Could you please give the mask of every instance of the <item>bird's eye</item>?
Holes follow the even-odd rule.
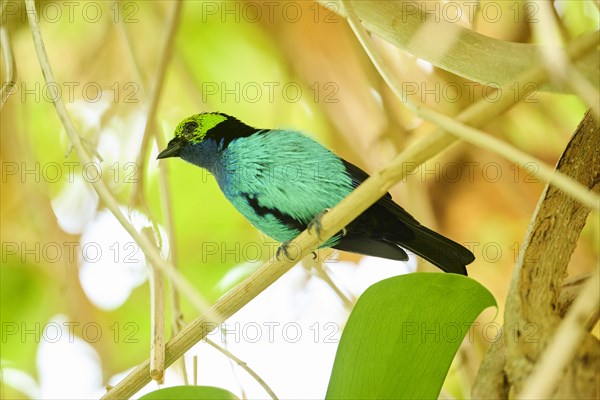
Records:
[[[183,133],[186,134],[191,134],[195,131],[198,126],[198,125],[196,122],[192,121],[188,122],[184,125]]]

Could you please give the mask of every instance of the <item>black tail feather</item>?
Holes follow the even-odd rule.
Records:
[[[421,225],[409,225],[412,238],[400,241],[389,237],[379,238],[349,235],[342,238],[334,248],[345,251],[366,255],[401,261],[407,261],[408,257],[403,248],[408,250],[425,259],[438,267],[445,272],[467,275],[466,265],[474,261],[475,257],[471,252],[461,245]]]
[[[466,266],[475,260],[473,253],[461,245],[421,225],[411,227],[415,235],[414,239],[405,241],[401,245],[405,248],[420,256],[446,272],[467,275]]]

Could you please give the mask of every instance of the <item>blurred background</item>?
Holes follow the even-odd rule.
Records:
[[[2,83],[7,81],[7,42],[15,62],[17,80],[0,113],[2,181],[0,212],[1,256],[2,398],[98,398],[106,384],[115,384],[128,369],[147,359],[150,345],[150,313],[147,268],[142,251],[97,197],[89,182],[102,179],[118,199],[123,211],[137,228],[154,227],[164,256],[170,255],[185,278],[209,301],[215,301],[272,255],[276,246],[245,221],[228,203],[209,174],[179,160],[157,163],[158,149],[152,140],[147,154],[139,156],[161,54],[174,1],[36,2],[44,41],[61,96],[88,149],[96,151],[95,163],[84,165],[77,159],[53,106],[51,91],[41,74],[23,1],[3,1]],[[271,2],[185,1],[181,11],[161,93],[151,119],[151,129],[168,141],[178,121],[201,111],[221,111],[235,116],[250,125],[263,128],[292,128],[302,130],[367,172],[376,172],[425,132],[429,125],[408,111],[383,82],[344,19],[335,15],[335,3],[322,5],[311,1]],[[424,224],[473,249],[476,258],[468,273],[494,293],[500,308],[483,314],[456,359],[443,391],[446,397],[466,397],[477,368],[490,343],[497,337],[511,274],[530,219],[544,187],[535,164],[520,166],[467,143],[459,143],[440,154],[390,190],[395,200]],[[214,339],[253,367],[281,398],[323,398],[340,333],[349,312],[336,292],[308,266],[300,265],[234,316]],[[487,124],[483,130],[554,166],[587,108],[576,95],[535,91],[528,100]],[[452,116],[486,94],[485,87],[440,69],[376,37],[375,44],[401,81],[418,89],[417,100],[425,106]],[[518,10],[526,10],[525,2],[481,2],[452,2],[457,7],[441,9],[449,20],[460,9],[456,24],[506,42],[541,43]],[[434,267],[416,258],[405,264],[335,252],[322,254],[326,271],[348,299],[355,299],[368,285],[386,277],[416,270],[433,271]],[[198,356],[197,382],[226,388],[240,396],[265,397],[265,393],[247,374],[206,344],[198,344],[186,357],[189,382],[193,382],[192,356]],[[598,10],[592,1],[554,1],[553,6],[564,42],[598,28]],[[598,222],[586,225],[569,268],[570,276],[588,272],[598,262]],[[165,193],[169,193],[175,235],[170,241],[166,226]],[[167,374],[166,385],[184,383],[180,363]],[[501,5],[501,18],[483,18],[481,10],[489,4]],[[183,297],[180,308],[187,323],[198,314]],[[168,187],[161,187],[158,168],[168,168]],[[418,4],[436,9],[449,3],[428,1]],[[172,312],[168,306],[169,333]]]

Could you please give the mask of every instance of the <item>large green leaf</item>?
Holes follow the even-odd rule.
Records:
[[[496,305],[495,299],[487,289],[474,280],[460,275],[431,273],[417,273],[387,279],[371,286],[360,298],[350,316],[342,336],[336,356],[327,394],[327,399],[392,399],[437,398],[452,361],[465,335],[475,319],[485,308]]]
[[[189,385],[187,386],[175,386],[157,390],[140,397],[140,400],[162,400],[166,399],[171,400],[188,400],[192,399],[197,400],[237,400],[238,398],[230,392],[224,389],[210,386],[195,386]]]

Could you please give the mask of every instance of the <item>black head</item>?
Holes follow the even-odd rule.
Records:
[[[249,136],[260,131],[245,124],[233,117],[223,113],[215,112],[203,113],[193,115],[181,121],[175,130],[174,137],[169,143],[166,149],[159,154],[157,159],[172,157],[179,157],[181,150],[185,147],[200,144],[211,138],[220,145],[219,146],[225,147],[234,139],[241,137]]]

